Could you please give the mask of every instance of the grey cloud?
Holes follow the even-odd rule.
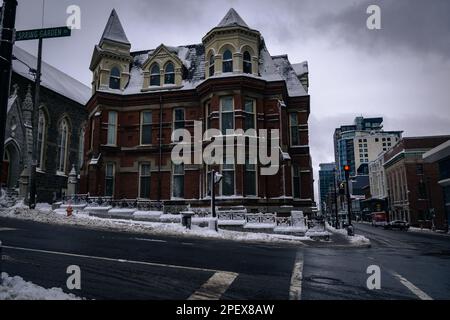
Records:
[[[419,0],[365,0],[356,2],[345,10],[341,12],[324,14],[316,19],[315,26],[335,35],[337,40],[343,40],[357,46],[378,52],[383,51],[389,51],[400,47],[422,53],[433,53],[438,54],[446,58],[450,58],[450,1],[444,0],[423,1]],[[367,15],[366,10],[370,4],[380,5],[381,11],[382,30],[371,31],[366,28]]]

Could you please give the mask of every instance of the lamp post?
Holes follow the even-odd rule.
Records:
[[[337,198],[337,194],[336,187],[337,189],[336,174],[336,169],[335,167],[333,171],[334,185],[334,189],[333,187],[334,195],[334,201],[335,219],[336,220],[335,223],[336,224],[335,227],[337,229],[339,229],[338,218],[338,209]]]
[[[217,233],[218,231],[218,217],[216,212],[215,197],[215,186],[219,183],[220,183],[223,177],[222,175],[217,172],[213,169],[210,172],[211,175],[210,179],[211,205],[211,209],[212,215],[214,222],[214,229]]]

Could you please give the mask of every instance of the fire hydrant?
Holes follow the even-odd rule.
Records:
[[[71,217],[73,212],[73,209],[71,205],[69,205],[66,210],[67,214],[67,217]]]

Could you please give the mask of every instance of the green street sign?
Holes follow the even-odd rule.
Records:
[[[67,27],[57,27],[55,28],[38,29],[32,30],[17,31],[16,34],[16,41],[35,40],[39,39],[52,38],[67,37],[71,36],[71,29]]]

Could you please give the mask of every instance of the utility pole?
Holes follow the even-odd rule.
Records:
[[[0,180],[2,175],[4,147],[6,123],[7,111],[11,80],[12,59],[12,55],[15,33],[15,22],[16,16],[17,0],[3,0],[2,21],[1,37],[0,50],[0,161]]]
[[[336,167],[333,171],[334,183],[334,202],[335,220],[336,218],[335,224],[335,228],[338,229],[339,229],[338,218],[338,211],[337,196],[337,192],[336,187],[337,189],[336,176]]]
[[[349,184],[350,168],[351,170],[350,166],[346,165],[347,166],[344,166],[345,175],[346,185],[346,192],[347,204],[348,216],[348,220],[349,226],[352,226],[351,213],[351,198]]]

